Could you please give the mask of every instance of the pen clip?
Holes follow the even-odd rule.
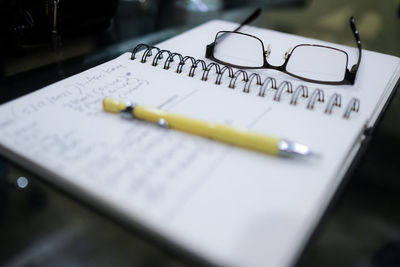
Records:
[[[127,119],[132,119],[134,118],[133,111],[135,106],[133,105],[135,104],[130,104],[128,105],[127,105],[125,109],[120,111],[119,113],[122,118]]]

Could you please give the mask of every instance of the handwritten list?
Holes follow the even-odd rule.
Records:
[[[1,146],[10,147],[29,160],[29,164],[45,167],[73,184],[105,197],[127,203],[135,209],[145,209],[147,214],[153,214],[166,218],[175,214],[186,203],[181,199],[187,199],[195,193],[198,187],[230,152],[231,147],[208,139],[162,128],[154,124],[138,120],[125,120],[114,114],[103,112],[102,101],[105,96],[160,108],[196,118],[215,121],[237,126],[252,128],[259,121],[268,117],[272,109],[272,105],[260,98],[216,86],[204,86],[205,81],[128,60],[124,54],[119,58],[42,89],[25,98],[18,99],[1,107],[0,125]],[[245,112],[236,107],[246,106]],[[229,102],[224,100],[229,93]],[[176,75],[182,75],[177,80]]]
[[[149,101],[148,96],[151,92],[150,81],[136,71],[117,59],[104,65],[77,75],[36,92],[28,101],[20,99],[2,107],[2,114],[0,121],[2,145],[13,147],[37,164],[46,166],[61,176],[68,176],[70,180],[76,183],[85,183],[94,188],[102,188],[120,197],[125,196],[125,201],[136,203],[159,214],[167,214],[178,205],[179,200],[208,170],[203,166],[211,166],[223,155],[224,151],[216,150],[214,144],[208,140],[161,128],[156,125],[141,121],[130,121],[124,120],[113,114],[103,112],[101,103],[104,97],[109,96],[124,100],[145,98],[155,106],[162,106],[181,101],[190,91],[186,89],[180,94],[179,90],[157,92]]]

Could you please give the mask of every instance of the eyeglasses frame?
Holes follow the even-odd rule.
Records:
[[[264,44],[261,39],[255,36],[237,31],[243,26],[247,24],[259,16],[261,9],[258,9],[252,14],[238,27],[233,31],[221,31],[217,32],[214,42],[206,46],[206,52],[205,57],[214,61],[221,64],[232,67],[236,68],[255,69],[274,69],[294,77],[308,82],[324,84],[331,85],[342,85],[349,84],[354,85],[356,76],[361,61],[362,51],[361,46],[361,42],[359,37],[359,33],[356,27],[354,17],[350,17],[350,26],[357,43],[358,51],[358,58],[357,63],[353,65],[351,69],[348,68],[348,54],[343,50],[333,47],[315,44],[299,44],[294,47],[287,55],[283,64],[279,66],[272,65],[268,63],[267,58],[267,52],[265,48]],[[301,46],[314,46],[318,47],[332,49],[344,53],[346,56],[346,68],[343,80],[339,81],[324,81],[305,78],[291,73],[287,71],[286,67],[293,52],[296,48]],[[261,43],[263,59],[263,65],[259,67],[250,67],[237,65],[222,61],[214,57],[214,50],[218,39],[228,33],[240,34],[257,39]]]

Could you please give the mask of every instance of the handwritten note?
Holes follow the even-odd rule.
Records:
[[[2,145],[12,147],[39,165],[43,165],[76,183],[84,182],[90,184],[95,188],[104,188],[116,195],[124,195],[129,202],[143,203],[141,205],[162,214],[170,213],[190,187],[209,170],[203,166],[211,166],[224,154],[224,150],[215,149],[216,145],[208,140],[161,128],[156,125],[141,121],[126,121],[113,114],[108,114],[103,111],[101,102],[105,96],[112,96],[123,100],[148,98],[152,94],[151,81],[127,65],[115,60],[95,69],[87,71],[43,89],[26,98],[20,99],[2,107],[0,121]],[[154,105],[162,107],[181,102],[196,91],[186,90],[167,90],[157,92],[149,101]]]

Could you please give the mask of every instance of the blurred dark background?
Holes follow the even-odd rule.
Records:
[[[348,16],[355,15],[364,48],[400,57],[400,0],[377,1],[371,0],[274,0],[234,1],[212,0],[204,1],[122,0],[86,1],[68,0],[51,1],[41,0],[0,0],[0,103],[4,102],[108,60],[131,49],[138,43],[156,43],[162,41],[210,19],[224,19],[239,22],[256,7],[263,7],[263,14],[253,25],[343,44],[353,45],[352,35],[346,33]],[[0,265],[11,266],[192,266],[191,261],[172,254],[145,238],[139,233],[89,208],[5,159],[0,159]],[[398,152],[400,148],[400,96],[395,94],[372,138],[348,177],[345,185],[339,193],[297,266],[349,266],[355,267],[400,266],[400,173]]]

